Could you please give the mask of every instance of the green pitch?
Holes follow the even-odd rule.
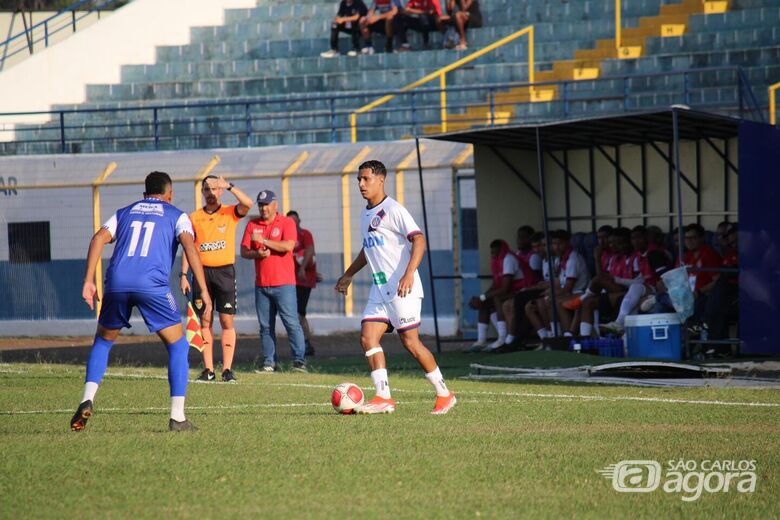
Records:
[[[448,416],[430,416],[434,392],[408,359],[396,355],[390,379],[399,410],[390,416],[337,416],[328,404],[330,388],[347,379],[369,390],[370,383],[360,357],[312,363],[315,373],[258,375],[238,369],[239,384],[190,384],[187,415],[201,430],[191,434],[167,433],[168,407],[166,372],[161,368],[111,367],[95,401],[95,415],[82,433],[69,432],[69,420],[82,393],[83,366],[0,363],[0,518],[125,517],[192,518],[518,518],[714,517],[767,518],[777,515],[780,492],[780,394],[777,390],[671,389],[471,382],[449,377],[460,402]],[[705,491],[690,503],[681,499],[694,493],[669,493],[660,488],[648,493],[619,492],[597,471],[624,460],[656,460],[666,473],[668,460],[681,461],[755,461],[755,492]],[[463,374],[472,358],[451,353],[440,358],[444,375]]]

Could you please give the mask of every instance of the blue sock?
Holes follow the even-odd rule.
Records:
[[[86,375],[85,382],[91,382],[100,384],[107,367],[108,361],[109,353],[114,342],[106,340],[97,335],[94,338],[93,346],[87,362]]]
[[[188,382],[188,372],[189,368],[188,361],[188,356],[189,344],[183,335],[179,340],[167,346],[169,356],[168,369],[168,377],[170,388],[170,397],[185,396]]]

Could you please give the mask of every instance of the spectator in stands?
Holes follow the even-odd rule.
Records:
[[[450,22],[455,25],[460,39],[459,43],[455,46],[455,50],[463,51],[468,49],[468,44],[466,36],[466,28],[480,28],[483,24],[482,15],[479,6],[479,0],[447,0],[447,15],[441,17],[440,24],[445,25]]]
[[[580,297],[588,287],[590,280],[590,275],[584,258],[571,245],[571,234],[565,230],[558,230],[552,233],[552,244],[553,253],[558,259],[558,266],[559,288],[556,292],[556,304],[560,323],[552,323],[553,336],[557,336],[563,331],[569,336],[572,323],[572,312],[563,307],[564,303]],[[547,314],[552,318],[552,300],[548,294],[545,300],[548,307]]]
[[[429,32],[438,30],[440,27],[439,19],[442,15],[441,6],[438,0],[409,0],[403,9],[394,19],[394,32],[398,37],[400,45],[399,51],[410,51],[410,45],[407,39],[407,33],[408,29],[412,29],[422,34],[425,49],[430,47],[429,36]]]
[[[278,203],[275,194],[268,189],[258,193],[257,200],[260,217],[249,221],[246,226],[241,244],[241,258],[254,260],[255,270],[255,290],[256,310],[260,328],[260,336],[264,361],[262,369],[255,370],[259,373],[272,373],[276,371],[276,337],[275,333],[276,317],[278,312],[287,331],[293,358],[292,371],[306,372],[304,335],[296,311],[296,277],[293,250],[298,239],[295,221],[278,213]]]
[[[339,32],[344,32],[351,35],[352,49],[346,54],[349,56],[356,56],[360,50],[360,20],[367,15],[367,8],[362,0],[341,0],[337,14],[331,26],[330,45],[330,50],[321,53],[321,57],[326,58],[333,58],[339,56],[338,45]]]
[[[386,53],[393,53],[393,21],[397,14],[404,8],[401,0],[375,0],[373,6],[368,12],[367,16],[360,20],[360,28],[364,41],[363,54],[374,54],[374,49],[372,41],[372,33],[382,34],[386,37],[385,48]]]
[[[610,236],[609,245],[612,255],[606,271],[596,276],[591,282],[588,288],[582,296],[570,300],[563,303],[565,309],[571,311],[581,309],[580,318],[580,336],[589,337],[593,334],[596,315],[601,306],[601,294],[605,293],[607,297],[604,303],[606,308],[618,309],[628,287],[635,279],[633,252],[631,244],[631,231],[626,228],[616,228]]]
[[[521,268],[519,260],[512,252],[508,244],[502,240],[493,240],[490,245],[492,284],[490,288],[484,293],[471,298],[469,306],[479,312],[478,333],[477,341],[467,350],[468,352],[487,351],[494,350],[506,344],[507,334],[507,326],[503,311],[503,302],[510,298],[523,287],[525,274]],[[491,344],[487,344],[487,332],[490,321],[493,323],[498,333],[498,339]]]
[[[609,238],[615,228],[609,225],[602,225],[597,232],[597,245],[594,249],[593,253],[595,269],[595,274],[599,275],[606,272],[608,266],[612,255],[609,245]]]
[[[297,308],[299,319],[304,335],[306,356],[314,356],[315,352],[311,340],[312,335],[306,315],[308,303],[312,289],[316,288],[317,276],[315,256],[315,246],[312,233],[308,230],[301,227],[299,214],[295,211],[289,211],[286,215],[294,220],[297,228],[298,238],[293,253],[296,272],[296,286]]]
[[[728,337],[728,329],[729,317],[737,315],[737,306],[739,291],[739,273],[720,273],[706,301],[704,313],[704,323],[708,330],[709,340],[721,340]],[[738,268],[738,226],[730,223],[724,233],[723,245],[725,249],[721,264],[722,268],[734,269]]]

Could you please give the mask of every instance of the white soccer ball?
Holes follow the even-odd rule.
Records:
[[[333,389],[331,396],[331,404],[336,411],[341,414],[351,414],[355,413],[356,408],[364,402],[364,395],[362,390],[357,385],[346,382],[338,385]]]

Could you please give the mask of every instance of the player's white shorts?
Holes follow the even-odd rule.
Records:
[[[379,322],[391,324],[399,333],[419,327],[421,323],[421,314],[422,298],[406,296],[408,297],[396,297],[392,301],[385,303],[374,303],[370,302],[366,305],[361,322]]]

